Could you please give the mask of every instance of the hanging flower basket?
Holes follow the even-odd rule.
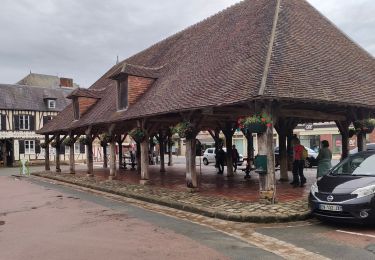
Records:
[[[40,147],[43,149],[46,149],[47,148],[47,144],[45,143],[40,143]]]
[[[63,144],[66,146],[70,146],[74,144],[73,139],[72,139],[69,137],[68,137],[64,139]]]
[[[261,114],[263,115],[255,115],[247,117],[243,117],[239,119],[238,120],[238,124],[239,128],[245,132],[250,133],[256,133],[260,134],[266,132],[266,131],[268,127],[272,127],[272,121],[270,116],[265,114]]]
[[[139,143],[143,141],[144,141],[144,140],[146,136],[145,132],[140,128],[134,128],[129,134],[135,142]]]
[[[375,119],[366,119],[364,120],[356,121],[353,123],[355,128],[358,132],[361,132],[369,134],[373,132],[375,127]]]
[[[88,138],[84,136],[83,136],[79,138],[79,143],[83,144],[81,145],[86,145],[90,144],[90,142]]]
[[[175,130],[177,134],[178,134],[180,138],[193,139],[196,137],[196,131],[194,127],[194,125],[187,121],[185,121],[176,125]]]
[[[57,142],[55,141],[53,141],[50,143],[51,147],[56,148],[57,146]]]

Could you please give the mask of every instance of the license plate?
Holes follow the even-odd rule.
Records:
[[[338,205],[334,205],[320,204],[319,207],[320,210],[330,211],[334,211],[339,212],[343,211],[342,208],[342,206]]]

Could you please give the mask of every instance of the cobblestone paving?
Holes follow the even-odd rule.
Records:
[[[159,205],[129,198],[126,197],[81,187],[79,189],[96,193],[107,198],[128,203],[141,208],[176,218],[183,219],[197,224],[206,226],[237,238],[264,250],[271,252],[283,258],[292,260],[296,259],[317,260],[326,260],[327,258],[319,254],[311,252],[303,248],[298,247],[292,244],[256,232],[254,228],[258,228],[262,225],[264,227],[279,225],[285,225],[287,224],[260,224],[239,222],[217,219],[193,213]],[[76,185],[64,184],[77,189]],[[287,225],[297,225],[297,223],[288,223]],[[309,223],[301,222],[299,224],[307,224]],[[47,176],[44,174],[39,174],[42,175]],[[49,174],[48,177],[52,177]]]
[[[65,182],[97,190],[111,193],[127,197],[141,200],[195,213],[214,218],[243,222],[260,222],[264,223],[300,220],[306,219],[309,215],[309,211],[307,205],[307,198],[284,202],[280,202],[274,205],[266,205],[255,202],[246,202],[218,197],[202,195],[198,193],[194,193],[172,190],[158,187],[137,185],[116,181],[100,180],[92,178],[68,174],[44,173],[35,173],[34,175]]]

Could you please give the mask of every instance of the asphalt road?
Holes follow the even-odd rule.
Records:
[[[295,246],[304,250],[329,259],[375,259],[375,228],[350,225],[326,224],[313,219],[309,221],[279,224],[245,224],[229,222],[224,223],[226,228],[224,233],[209,223],[224,222],[211,219],[200,225],[198,221],[188,217],[178,218],[178,213],[171,216],[89,192],[67,187],[54,182],[25,178],[19,179],[11,175],[17,173],[17,169],[0,169],[0,259],[104,259],[231,259],[270,259],[293,258],[281,253],[283,249],[273,250],[273,243]],[[260,242],[252,241],[254,234],[264,235],[264,239]],[[248,230],[250,234],[248,238],[240,236],[238,230]]]
[[[99,196],[91,193],[79,191],[56,184],[23,178],[19,179],[11,176],[0,176],[0,259],[92,259],[193,259],[280,259],[280,257],[225,234],[190,222],[170,217]]]

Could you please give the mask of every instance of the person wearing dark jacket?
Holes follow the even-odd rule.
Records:
[[[239,160],[239,155],[238,150],[237,150],[235,145],[233,145],[232,148],[232,160],[234,172],[236,172],[237,168],[237,164]]]
[[[218,174],[223,174],[224,170],[225,160],[225,153],[222,146],[221,145],[217,151],[216,155],[216,159],[218,164]]]

